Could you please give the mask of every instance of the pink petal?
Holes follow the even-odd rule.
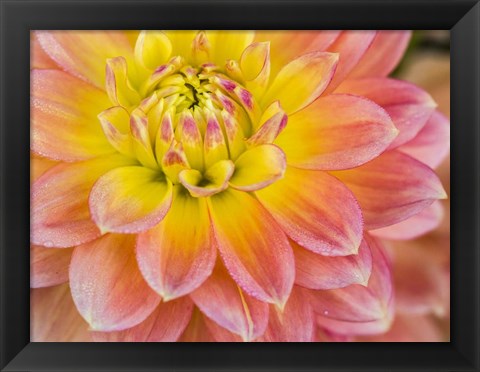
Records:
[[[210,212],[219,249],[226,267],[234,279],[247,294],[261,300],[282,306],[287,300],[294,282],[294,260],[292,250],[287,238],[270,214],[251,196],[245,193],[232,190],[228,190],[210,197]]]
[[[367,230],[388,226],[402,221],[418,213],[438,199],[445,198],[446,194],[439,179],[430,168],[407,155],[394,150],[382,154],[381,156],[370,162],[352,170],[333,172],[334,176],[338,178],[350,188],[359,202],[365,219],[365,226]]]
[[[270,304],[270,315],[268,325],[264,335],[258,340],[265,342],[309,342],[313,341],[315,322],[313,310],[310,304],[308,295],[305,294],[303,289],[295,286],[287,302],[283,311]]]
[[[45,52],[40,45],[37,38],[35,30],[30,33],[30,69],[56,69],[59,67],[55,63]]]
[[[256,192],[258,199],[272,215],[289,237],[305,248],[324,255],[341,256],[357,253],[362,237],[363,227],[361,212],[355,199],[350,191],[339,181],[325,172],[305,170],[288,167],[284,179],[276,182],[267,188]]]
[[[216,259],[216,248],[213,243],[212,232],[205,198],[194,198],[184,191],[178,189],[170,211],[162,222],[153,228],[139,235],[137,240],[136,253],[138,263],[143,276],[150,286],[166,300],[179,297],[189,293],[198,287],[211,273]]]
[[[191,319],[193,309],[193,305],[187,296],[179,299],[159,304],[148,318],[138,325],[123,331],[111,332],[92,332],[93,339],[98,342],[176,342],[183,332]]]
[[[366,342],[446,342],[450,340],[442,333],[437,321],[432,316],[416,315],[409,315],[397,314],[391,328],[386,333],[374,336],[364,337],[360,338],[359,341]]]
[[[107,59],[119,56],[129,57],[133,57],[133,49],[125,33],[121,31],[82,31],[76,30],[74,31],[37,31],[36,35],[42,47],[49,56],[54,61],[65,70],[71,74],[93,83],[97,86],[103,88],[105,85],[105,68]]]
[[[142,232],[154,226],[162,220],[168,212],[172,201],[172,186],[169,180],[161,176],[157,170],[139,166],[129,166],[114,169],[100,177],[93,187],[89,197],[89,204],[92,218],[103,233],[108,232],[126,233],[128,234]]]
[[[322,327],[339,334],[373,333],[385,331],[390,324],[393,304],[393,292],[390,268],[379,241],[367,235],[365,239],[371,250],[373,263],[372,272],[367,286],[356,284],[351,285],[345,288],[329,290],[311,291],[313,309],[318,314],[317,323]]]
[[[144,280],[137,266],[134,249],[135,237],[131,235],[123,235],[109,234],[92,242],[76,247],[73,254],[70,269],[70,283],[73,298],[77,308],[90,325],[93,330],[104,331],[117,331],[132,327],[144,321],[154,310],[160,301],[160,297],[150,288]]]
[[[207,325],[208,318],[205,317],[198,309],[199,308],[194,308],[192,316],[190,321],[185,330],[178,341],[181,342],[214,342],[216,341]],[[217,324],[211,321],[209,323]]]
[[[448,237],[436,238],[427,236],[414,242],[399,242],[394,245],[393,270],[396,293],[396,306],[398,312],[413,314],[424,314],[433,313],[439,316],[446,316],[449,312],[450,272],[449,267],[450,261],[449,254],[450,246]]]
[[[296,114],[289,116],[288,125],[275,141],[285,152],[287,156],[287,164],[306,169],[329,170],[348,169],[362,164],[373,159],[383,152],[394,139],[398,132],[388,114],[379,106],[367,99],[349,95],[332,95],[318,99],[306,108]]]
[[[349,74],[355,67],[364,55],[372,43],[378,31],[354,30],[349,30],[347,31],[343,31],[333,44],[329,46],[327,51],[330,52],[339,53],[339,60],[335,74],[328,87],[323,94],[328,94],[334,90]]]
[[[73,249],[61,249],[47,248],[34,245],[30,247],[30,287],[33,288],[47,287],[64,283],[68,281],[68,270]]]
[[[437,201],[432,204],[421,211],[417,214],[399,223],[375,230],[371,230],[370,233],[375,236],[386,239],[399,240],[410,240],[425,234],[433,230],[439,226],[444,216],[444,211],[441,202]]]
[[[241,336],[244,341],[250,341],[258,337],[263,334],[267,325],[269,309],[267,303],[258,300],[245,293],[240,289],[222,264],[218,262],[211,276],[195,291],[190,295],[195,303],[204,314],[229,331]]]
[[[393,31],[383,30],[378,32],[372,44],[355,68],[349,77],[354,78],[363,77],[386,76],[392,72],[402,58],[410,40],[411,35],[411,31]]]
[[[128,164],[129,160],[119,156],[112,156],[71,164],[66,163],[60,164],[52,168],[41,177],[32,185],[31,198],[31,243],[38,245],[43,245],[49,247],[58,247],[63,248],[75,246],[92,240],[100,236],[100,231],[90,217],[90,212],[88,206],[88,196],[93,185],[98,177],[109,170],[120,165]]]
[[[88,329],[88,325],[79,314],[72,300],[68,284],[44,288],[32,289],[30,293],[30,342],[82,342],[91,341],[91,337]]]
[[[432,168],[438,167],[448,154],[450,149],[450,127],[448,118],[447,118],[439,112],[435,111],[420,132],[410,141],[401,146],[399,150],[426,164]]]
[[[423,128],[435,109],[436,105],[431,96],[426,92],[414,85],[404,81],[387,78],[365,78],[345,81],[336,91],[336,93],[347,93],[366,97],[381,106],[387,111],[396,127],[400,131],[398,135],[388,148],[395,148],[409,141],[416,136],[419,131]]]
[[[31,184],[35,181],[47,171],[51,168],[58,164],[58,162],[53,161],[46,158],[39,157],[34,155],[32,156],[31,154],[30,161],[30,184]]]
[[[104,154],[113,153],[114,149],[107,140],[96,116],[110,105],[108,98],[104,92],[97,88],[62,71],[56,70],[32,70],[31,75],[31,117],[32,135],[31,148],[35,153],[54,160],[73,161],[88,159]]]
[[[217,323],[205,316],[204,317],[204,322],[207,329],[212,338],[216,342],[244,342],[244,340],[238,335],[229,331],[225,328],[221,326]]]
[[[329,257],[309,251],[293,243],[292,244],[294,251],[296,267],[296,275],[295,284],[311,289],[324,290],[342,288],[354,284],[358,284],[367,285],[371,273],[372,265],[372,259],[370,249],[364,239],[360,246],[358,253],[346,256]]]

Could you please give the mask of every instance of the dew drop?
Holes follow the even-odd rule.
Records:
[[[328,315],[329,313],[328,309],[327,311],[326,309],[323,313],[325,314],[323,315]]]

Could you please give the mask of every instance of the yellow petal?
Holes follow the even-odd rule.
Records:
[[[252,191],[264,188],[284,176],[286,165],[286,160],[283,151],[275,145],[267,144],[255,147],[244,152],[235,162],[235,172],[230,181],[230,184],[233,188],[244,191]]]
[[[161,65],[167,62],[171,55],[172,49],[172,44],[168,37],[162,31],[142,31],[139,35],[135,47],[135,58],[137,62],[147,68],[152,70]]]
[[[231,59],[235,60],[239,60],[241,55],[245,48],[253,42],[254,36],[254,31],[245,31],[207,31],[207,36],[212,44],[212,61],[219,66],[224,66],[227,60]]]
[[[206,171],[205,174],[193,169],[182,171],[179,175],[179,179],[183,186],[188,189],[191,195],[195,197],[204,197],[212,195],[225,190],[228,186],[228,182],[232,175],[234,170],[234,163],[230,160],[222,160],[215,164]]]
[[[92,189],[89,199],[90,210],[93,219],[102,232],[135,233],[147,230],[160,222],[169,210],[172,198],[172,185],[160,172],[138,166],[116,168],[100,177]]]
[[[279,100],[287,114],[291,114],[305,107],[316,99],[325,89],[328,85],[334,73],[338,58],[338,54],[321,52],[313,52],[304,55],[294,60],[282,68],[268,89],[261,101],[262,106],[265,107],[275,100]]]

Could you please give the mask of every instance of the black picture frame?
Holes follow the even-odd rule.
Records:
[[[0,231],[1,235],[1,328],[0,366],[3,371],[32,371],[107,370],[111,371],[176,370],[251,370],[298,371],[307,370],[396,371],[401,370],[478,371],[480,367],[479,340],[479,311],[480,307],[479,276],[479,207],[480,49],[480,3],[470,0],[395,1],[355,0],[203,1],[185,0],[165,1],[104,0],[100,1],[52,0],[0,0],[1,50],[1,115],[0,119],[1,167]],[[314,343],[310,344],[280,343],[249,344],[173,343],[29,343],[29,199],[29,33],[31,29],[143,29],[193,29],[451,29],[451,270],[451,343]]]

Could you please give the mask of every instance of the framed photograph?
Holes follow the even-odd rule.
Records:
[[[475,1],[384,2],[202,1],[1,1],[1,9],[1,313],[1,371],[42,370],[447,370],[479,370],[479,193],[480,5]]]

